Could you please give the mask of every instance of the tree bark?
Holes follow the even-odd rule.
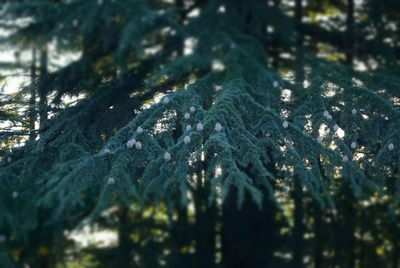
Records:
[[[335,244],[335,263],[341,267],[354,267],[356,255],[355,254],[356,241],[355,237],[356,217],[356,212],[354,208],[353,203],[355,203],[355,199],[351,190],[348,185],[344,184],[339,188],[340,194],[338,198],[338,208],[337,215],[334,220]]]
[[[118,228],[118,247],[116,259],[116,267],[132,267],[131,246],[130,232],[129,221],[129,209],[121,205],[120,210],[118,214],[119,223]]]
[[[400,245],[397,241],[394,243],[392,257],[393,255],[392,266],[393,268],[397,268],[400,267],[399,261],[400,251]]]
[[[31,80],[30,90],[29,109],[29,128],[30,132],[29,136],[29,140],[35,140],[36,136],[35,129],[35,125],[37,117],[36,108],[36,46],[34,45],[32,49],[32,58],[30,74]]]
[[[319,206],[315,201],[314,203],[314,267],[317,268],[323,268],[323,257],[324,241],[326,241],[324,236],[323,227],[323,214]]]
[[[206,173],[205,168],[208,164],[202,161],[199,156],[198,163],[198,171],[196,175],[196,188],[193,193],[194,195],[195,217],[195,240],[196,246],[195,263],[195,267],[213,267],[217,264],[215,262],[216,242],[216,220],[217,214],[215,202],[211,204],[208,204],[208,198],[210,191],[210,177],[206,177],[204,174]],[[208,161],[208,155],[204,158]]]
[[[296,40],[295,57],[296,61],[295,65],[295,80],[302,88],[305,77],[304,70],[304,47],[303,49],[304,43],[304,38],[300,28],[301,28],[302,23],[303,11],[303,4],[302,0],[295,0],[295,14],[296,36]]]
[[[176,201],[177,210],[176,208],[177,217],[176,221],[171,225],[170,234],[170,243],[171,255],[169,263],[170,263],[171,267],[183,266],[188,267],[193,267],[194,265],[193,259],[191,254],[183,251],[183,248],[191,246],[192,232],[190,232],[191,228],[189,220],[188,210],[188,206],[181,207]],[[178,195],[175,199],[179,200]]]
[[[292,267],[303,267],[303,263],[304,245],[305,247],[304,238],[305,229],[304,220],[305,216],[303,204],[303,193],[301,184],[298,177],[295,177],[294,182],[293,198],[294,200],[294,225],[292,241],[293,256],[292,263]]]
[[[47,89],[45,83],[46,78],[48,73],[48,55],[47,46],[43,46],[40,52],[40,79],[39,77],[40,84],[38,92],[39,94],[39,122],[41,131],[43,131],[45,124],[47,120],[48,113],[47,104]]]
[[[294,214],[294,224],[292,240],[292,244],[293,258],[291,263],[293,267],[303,267],[304,239],[305,226],[303,221],[305,216],[303,204],[303,192],[299,177],[295,174],[293,185]],[[302,24],[303,10],[303,0],[295,0],[295,18],[296,34],[295,63],[295,80],[297,85],[299,89],[303,89],[303,83],[305,78],[304,69],[304,55],[303,57],[304,49],[303,47],[304,39],[300,29]]]
[[[269,267],[273,257],[273,253],[279,237],[278,224],[276,220],[276,206],[266,198],[261,209],[255,204],[248,194],[246,194],[245,201],[240,209],[237,205],[238,195],[236,187],[232,186],[226,199],[223,204],[221,237],[222,241],[222,265],[226,268],[238,268],[249,267],[256,268]]]
[[[347,32],[346,37],[347,35],[347,44],[346,59],[345,63],[351,65],[353,64],[354,52],[354,0],[348,0],[347,3],[347,14],[346,18]]]
[[[270,54],[272,58],[272,64],[273,68],[278,69],[279,67],[279,45],[276,39],[273,39],[272,41]],[[273,5],[278,9],[279,8],[280,0],[272,0]]]

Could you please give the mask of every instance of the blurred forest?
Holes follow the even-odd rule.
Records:
[[[0,267],[52,268],[57,267],[215,267],[240,268],[263,267],[400,267],[400,0],[0,0]]]

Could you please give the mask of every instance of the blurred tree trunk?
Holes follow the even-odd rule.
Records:
[[[344,181],[339,190],[338,201],[337,215],[334,218],[334,223],[333,221],[335,236],[335,264],[341,267],[354,267],[356,258],[355,251],[356,243],[355,234],[355,230],[356,212],[353,205],[356,201],[352,190]]]
[[[129,210],[126,206],[121,205],[119,209],[118,217],[119,221],[118,230],[118,246],[116,260],[116,267],[132,267],[132,258],[131,254],[132,248],[130,236],[131,233],[130,228],[129,214]]]
[[[392,253],[392,268],[396,268],[400,267],[399,259],[400,257],[400,242],[398,238],[400,233],[400,228],[398,224],[399,216],[398,214],[388,217],[388,224],[390,229],[393,234],[390,239],[393,246]],[[392,167],[393,171],[392,175],[388,177],[387,184],[388,192],[390,197],[389,200],[392,200],[394,195],[396,195],[398,190],[398,186],[396,182],[400,179],[399,172],[399,165],[396,163],[399,163],[399,159],[397,156],[393,161]],[[396,210],[396,208],[391,207],[392,210]]]
[[[269,267],[273,258],[273,254],[280,238],[279,230],[280,222],[277,218],[277,208],[275,203],[268,199],[268,190],[260,186],[264,197],[261,208],[251,199],[249,194],[245,193],[243,204],[239,208],[238,203],[238,189],[232,185],[229,192],[222,205],[221,232],[222,266],[227,268],[258,267]],[[272,161],[267,164],[267,169],[276,176],[278,175],[273,162]],[[253,177],[251,165],[242,170],[250,177]]]
[[[278,70],[279,66],[279,45],[277,41],[277,40],[274,39],[270,42],[272,42],[271,48],[271,52],[270,52],[272,59],[272,64],[273,68],[274,68]],[[272,0],[273,5],[278,9],[280,4],[280,0]]]
[[[30,132],[29,136],[29,140],[34,140],[36,137],[35,129],[35,125],[37,117],[36,108],[36,48],[35,43],[32,48],[32,59],[30,71],[31,84],[30,87],[29,111],[29,128]]]
[[[268,267],[273,257],[273,253],[276,246],[279,233],[278,223],[275,218],[276,214],[276,206],[266,198],[261,210],[246,193],[245,198],[242,208],[238,208],[238,192],[235,187],[231,187],[228,195],[223,204],[221,237],[222,247],[222,265],[227,268],[260,267]]]
[[[297,83],[302,87],[304,80],[305,77],[304,72],[304,38],[300,28],[301,28],[303,15],[303,4],[302,0],[295,0],[295,16],[296,36],[295,59],[295,77],[296,83]]]
[[[31,264],[33,268],[51,268],[55,267],[56,262],[57,258],[57,254],[55,254],[56,249],[55,244],[55,236],[56,238],[55,228],[48,228],[44,227],[43,221],[41,224],[43,227],[39,232],[32,235],[31,239],[32,244],[27,247],[33,257]]]
[[[355,267],[356,259],[355,251],[356,249],[356,239],[355,235],[356,227],[357,212],[356,212],[353,204],[356,202],[356,201],[351,194],[349,199],[345,204],[345,210],[344,233],[348,239],[346,245],[348,246],[344,248],[343,256],[347,256],[346,260],[345,267]]]
[[[303,204],[303,193],[302,186],[300,182],[298,177],[296,176],[294,180],[293,198],[294,202],[294,224],[292,240],[293,257],[292,262],[292,267],[303,267],[303,257],[305,244],[304,241],[305,226],[303,221],[305,217],[304,209]]]
[[[355,42],[354,35],[354,0],[347,0],[347,11],[346,18],[347,32],[346,36],[347,40],[347,48],[345,53],[346,55],[346,59],[345,63],[351,65],[353,64],[354,54],[354,40]]]
[[[303,191],[300,179],[296,174],[295,176],[293,186],[294,214],[294,225],[292,238],[292,242],[293,258],[291,263],[293,267],[303,267],[303,261],[304,247],[305,245],[304,240],[305,226],[303,221],[305,217],[304,209],[303,204]],[[305,78],[304,71],[304,50],[303,48],[304,38],[300,30],[302,22],[303,14],[303,0],[295,0],[295,14],[296,36],[295,59],[295,80],[297,85],[297,89],[301,91],[293,96],[296,97],[303,94],[303,83]]]
[[[352,190],[346,181],[343,181],[341,186],[338,190],[338,207],[337,214],[334,221],[335,231],[335,255],[336,263],[343,267],[353,267],[356,263],[356,240],[355,236],[357,213],[354,206],[356,199]],[[355,40],[354,35],[354,0],[347,0],[346,13],[346,43],[345,56],[346,54],[345,63],[352,67],[353,67],[354,55],[354,44]],[[350,83],[352,83],[352,77],[350,77]]]
[[[313,207],[314,207],[313,213],[314,221],[314,267],[317,268],[323,268],[323,256],[324,242],[327,241],[322,238],[324,238],[323,231],[323,213],[321,209],[317,203],[313,202],[314,203]]]
[[[196,188],[193,192],[194,197],[195,215],[195,226],[194,230],[196,247],[195,262],[195,267],[215,267],[216,238],[216,223],[217,211],[215,202],[208,204],[208,197],[211,189],[210,180],[212,176],[209,177],[205,176],[205,171],[204,166],[206,166],[208,161],[208,155],[203,162],[199,156],[198,163],[198,171],[196,175]]]
[[[393,250],[392,255],[393,256],[392,265],[393,268],[397,268],[400,267],[399,259],[400,253],[400,243],[397,241],[395,241],[393,246]]]
[[[189,220],[188,210],[187,206],[181,207],[180,206],[179,202],[176,202],[176,212],[177,218],[171,226],[170,233],[170,247],[171,251],[169,264],[170,263],[171,267],[176,267],[182,265],[189,267],[193,266],[192,259],[188,251],[183,251],[184,248],[189,248],[192,236]],[[179,196],[175,199],[179,200]]]
[[[40,128],[43,133],[43,131],[44,127],[47,120],[48,113],[47,106],[47,88],[45,84],[45,81],[47,77],[48,71],[48,52],[47,47],[46,45],[41,48],[40,55],[40,68],[39,87],[38,91],[39,97],[39,118]]]

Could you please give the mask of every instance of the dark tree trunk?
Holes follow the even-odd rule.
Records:
[[[215,267],[216,238],[215,225],[215,221],[217,214],[215,205],[207,205],[207,192],[201,189],[200,192],[196,193],[197,197],[195,203],[195,226],[194,230],[195,234],[196,251],[195,258],[195,266],[200,268],[205,267]]]
[[[39,117],[40,129],[43,131],[45,124],[47,120],[48,113],[47,104],[47,95],[48,91],[46,86],[45,81],[47,77],[48,71],[48,54],[47,47],[45,46],[41,49],[40,54],[40,74],[39,83],[40,83],[38,92],[39,98]]]
[[[247,194],[242,208],[238,208],[238,195],[236,187],[231,187],[228,195],[223,204],[222,227],[221,233],[222,243],[222,263],[224,268],[237,268],[250,267],[255,268],[260,267],[269,267],[278,237],[278,224],[275,218],[276,214],[276,210],[275,205],[266,199],[263,204],[263,209],[259,208]]]
[[[37,266],[33,268],[53,268],[53,266],[51,262],[50,257],[46,256],[40,256],[39,259]]]
[[[346,245],[343,249],[343,256],[346,256],[345,260],[344,267],[355,267],[355,262],[356,258],[355,251],[356,246],[355,231],[356,224],[355,222],[356,216],[356,212],[353,205],[354,199],[350,199],[346,203],[344,228],[343,229],[345,237],[348,237]]]
[[[271,46],[270,53],[272,60],[272,64],[273,68],[277,70],[279,67],[279,45],[276,39],[274,39],[270,42],[272,43]],[[275,8],[279,8],[280,0],[272,0],[272,2],[275,7]]]
[[[390,228],[392,233],[393,233],[391,241],[393,246],[392,253],[392,268],[396,268],[400,267],[399,259],[400,257],[400,243],[398,239],[400,233],[400,229],[398,223],[399,216],[395,217],[389,217],[389,228]],[[396,157],[393,159],[392,166],[393,174],[388,178],[387,183],[388,192],[389,192],[391,197],[392,197],[396,195],[398,190],[397,187],[396,183],[399,179],[399,165],[396,163],[399,163],[399,159],[400,158]]]
[[[29,110],[29,130],[30,128],[29,140],[34,140],[36,137],[35,129],[35,125],[37,117],[36,108],[36,46],[34,45],[32,49],[32,60],[30,72],[31,83],[30,88]]]
[[[341,204],[341,206],[338,206],[338,210],[337,215],[334,220],[335,234],[335,263],[341,267],[354,267],[355,263],[355,248],[356,244],[355,235],[355,226],[356,212],[353,205],[355,201],[352,190],[347,185],[343,185],[340,189],[340,196],[338,200],[338,205]]]
[[[28,254],[32,259],[28,260],[29,266],[33,268],[54,268],[56,263],[56,258],[55,249],[56,251],[55,243],[55,239],[56,235],[53,229],[44,227],[42,223],[40,228],[31,238],[31,243],[27,248]]]
[[[293,252],[292,267],[303,267],[303,260],[302,262],[304,251],[304,245],[305,247],[304,238],[305,229],[304,220],[305,216],[303,204],[303,193],[301,184],[297,176],[294,180],[294,188],[293,192],[294,206],[294,225],[292,241],[292,248]]]
[[[211,204],[208,204],[208,198],[210,191],[210,177],[204,176],[205,172],[205,168],[209,159],[206,155],[206,162],[198,159],[199,170],[196,175],[196,188],[193,192],[194,196],[195,214],[195,226],[194,230],[196,247],[195,262],[195,267],[213,267],[217,264],[215,262],[216,242],[216,222],[217,212],[215,203]]]
[[[317,268],[323,268],[323,256],[324,244],[325,238],[323,228],[323,214],[318,204],[314,202],[314,267]]]
[[[392,266],[393,268],[397,268],[400,267],[399,259],[400,253],[400,246],[399,242],[396,241],[393,246],[393,250],[392,257],[393,255]]]
[[[347,3],[347,14],[346,18],[347,30],[346,38],[347,38],[346,62],[346,64],[352,65],[353,64],[354,52],[354,0],[348,0]]]
[[[294,226],[292,239],[291,243],[293,254],[293,258],[291,263],[293,267],[303,267],[303,262],[304,240],[303,236],[305,231],[304,220],[305,215],[303,205],[303,193],[301,184],[297,175],[294,177],[293,188],[294,210]],[[303,89],[303,83],[305,78],[304,69],[304,51],[303,47],[304,39],[301,30],[303,14],[303,0],[295,0],[295,15],[296,37],[295,60],[295,79],[299,89]],[[297,92],[297,96],[302,94],[302,92]]]
[[[129,215],[129,211],[127,207],[121,206],[118,215],[119,222],[118,229],[118,247],[116,259],[116,267],[133,267],[131,254],[132,248],[130,236],[131,232],[130,233]]]
[[[170,234],[171,238],[170,243],[170,247],[171,251],[169,264],[170,263],[171,267],[181,267],[179,266],[192,267],[193,265],[193,260],[192,255],[188,253],[183,251],[183,248],[189,247],[191,243],[192,233],[190,232],[191,228],[189,220],[188,210],[187,206],[179,207],[179,204],[176,204],[177,208],[176,210],[177,218],[175,222],[171,225]],[[179,200],[179,198],[176,199]]]
[[[303,11],[303,4],[302,0],[295,0],[295,23],[297,31],[296,32],[296,40],[295,57],[296,61],[295,66],[295,79],[298,84],[302,87],[305,76],[304,73],[304,50],[303,48],[304,38],[300,28],[301,28],[302,23]]]

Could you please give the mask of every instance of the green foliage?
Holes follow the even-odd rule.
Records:
[[[61,262],[75,268],[77,258],[87,267],[153,267],[165,265],[170,267],[215,266],[231,267],[232,262],[245,267],[282,267],[289,262],[293,265],[362,266],[370,261],[376,265],[397,265],[400,245],[391,234],[398,234],[400,118],[398,51],[399,37],[395,33],[398,14],[390,10],[399,6],[395,1],[365,1],[358,3],[354,21],[348,19],[351,1],[238,1],[79,0],[63,1],[38,0],[9,2],[0,22],[4,29],[14,29],[0,41],[3,47],[15,46],[22,51],[38,50],[38,59],[31,59],[30,84],[11,96],[0,96],[0,124],[13,126],[0,132],[0,233],[4,239],[0,243],[0,267],[19,267],[25,264],[35,267],[57,267]],[[117,233],[118,244],[107,247],[87,247],[80,251],[67,233],[89,225]],[[80,59],[57,66],[55,61],[77,52]],[[332,230],[336,237],[324,237],[325,228]],[[20,65],[6,64],[1,69],[9,70]],[[285,253],[292,253],[291,262],[284,259]],[[307,240],[302,238],[311,233],[314,238]],[[348,246],[338,240],[349,239]],[[127,145],[133,138],[137,144]]]

